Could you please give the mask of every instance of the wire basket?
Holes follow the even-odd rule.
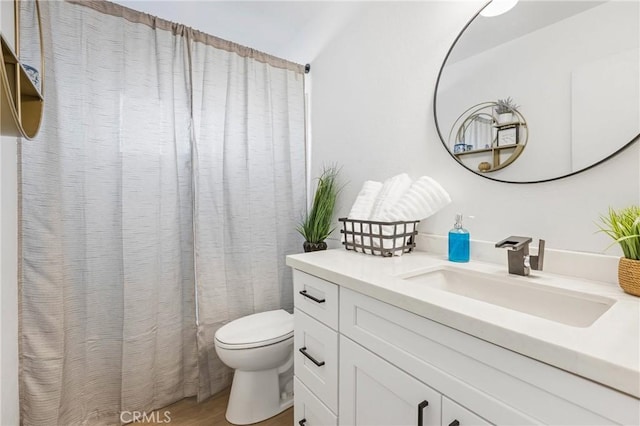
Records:
[[[387,257],[411,252],[415,246],[415,237],[418,233],[417,226],[420,220],[412,221],[382,222],[378,221],[361,220],[345,218],[338,218],[339,222],[342,222],[341,234],[343,234],[342,242],[346,250],[352,250],[363,253]]]

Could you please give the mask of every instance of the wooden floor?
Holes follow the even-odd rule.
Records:
[[[145,423],[158,425],[171,426],[179,425],[184,426],[225,426],[232,425],[225,420],[225,413],[229,395],[230,388],[199,404],[196,401],[195,397],[184,399],[164,408],[159,410],[155,418],[164,423]],[[293,408],[290,408],[276,416],[259,423],[255,423],[256,426],[293,426]],[[170,422],[164,419],[165,411],[170,418]]]

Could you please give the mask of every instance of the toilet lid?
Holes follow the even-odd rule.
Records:
[[[216,341],[228,348],[233,349],[240,349],[263,346],[279,342],[293,336],[293,315],[283,310],[275,310],[255,314],[243,317],[235,320],[221,327],[215,334]]]

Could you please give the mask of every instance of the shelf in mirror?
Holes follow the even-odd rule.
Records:
[[[510,145],[497,146],[467,151],[453,154],[455,157],[469,168],[477,166],[479,173],[487,173],[499,170],[509,165],[517,159],[524,150],[525,145],[519,144],[508,144]],[[483,160],[476,164],[475,161]],[[505,154],[508,158],[503,158]],[[483,163],[485,163],[483,168]]]
[[[498,128],[502,128],[515,126],[517,125],[521,126],[525,126],[528,124],[524,121],[510,121],[512,122],[501,123],[495,122],[493,125],[493,127]]]
[[[520,148],[521,151],[525,146],[518,144],[512,144],[508,145],[498,146],[487,148],[483,148],[466,151],[453,154],[457,157],[466,156],[468,155],[490,152],[497,150],[498,151],[507,149],[511,149]]]
[[[514,108],[506,112],[500,112],[498,102],[488,101],[468,107],[456,120],[450,130],[449,137],[450,152],[455,159],[466,167],[475,171],[477,166],[480,173],[488,173],[503,169],[514,162],[521,154],[528,142],[528,128],[526,119],[520,111]],[[474,146],[485,147],[472,149]],[[477,159],[481,159],[480,163],[476,164]]]

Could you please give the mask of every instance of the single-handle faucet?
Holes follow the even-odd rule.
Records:
[[[495,248],[504,248],[508,249],[508,269],[510,274],[515,274],[523,276],[529,276],[531,268],[535,270],[543,270],[545,240],[539,239],[538,256],[529,256],[529,245],[533,239],[529,237],[511,236],[495,244]]]

